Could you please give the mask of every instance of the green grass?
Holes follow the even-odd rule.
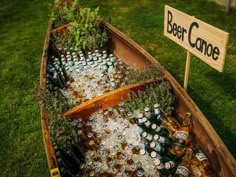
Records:
[[[41,58],[43,44],[47,28],[47,23],[49,19],[49,12],[46,5],[49,1],[26,0],[21,2],[16,0],[9,1],[5,0],[1,0],[0,5],[0,75],[0,150],[0,177],[44,177],[48,175],[47,163],[42,138],[39,109],[37,101],[33,97],[35,91],[34,82],[38,84]],[[188,92],[192,98],[203,112],[234,156],[236,158],[236,98],[236,60],[236,25],[235,21],[236,17],[236,12],[232,12],[227,14],[217,5],[204,0],[192,1],[187,0],[179,1],[167,0],[169,1],[151,0],[105,0],[101,1],[95,0],[81,0],[84,6],[94,7],[99,6],[103,17],[107,20],[111,19],[112,24],[133,39],[164,65],[182,86],[183,82],[186,53],[183,49],[169,39],[163,36],[163,24],[164,4],[167,4],[226,31],[230,33],[228,48],[224,72],[220,73],[193,56],[191,62],[191,69]]]
[[[38,176],[43,177],[48,176],[47,164],[42,137],[39,108],[38,103],[33,97],[35,94],[35,83],[38,84],[40,67],[40,61],[42,53],[42,49],[47,28],[48,17],[49,11],[45,5],[47,2],[33,0],[19,1],[15,0],[11,1],[2,0],[0,4],[0,37],[1,41],[0,48],[0,101],[1,99],[0,108],[0,177],[22,177],[29,176],[34,177]]]

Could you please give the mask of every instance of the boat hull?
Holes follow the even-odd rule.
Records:
[[[115,56],[122,58],[124,63],[130,65],[131,69],[143,68],[151,63],[158,69],[162,70],[165,79],[169,81],[174,91],[176,99],[174,109],[173,116],[179,120],[183,120],[186,112],[192,113],[192,118],[193,122],[192,131],[196,140],[197,144],[201,147],[208,157],[214,170],[219,177],[231,177],[236,176],[236,164],[235,160],[225,145],[209,122],[184,89],[179,84],[171,74],[154,58],[147,52],[132,40],[111,25],[104,21],[103,23],[111,39],[108,50],[113,52]],[[146,85],[152,81],[146,81],[116,90],[93,99],[81,104],[66,112],[65,116],[72,118],[74,118],[79,115],[82,116],[87,117],[99,108],[106,108],[109,106],[113,106],[117,104],[121,97],[126,98],[128,93],[132,90],[142,89]],[[50,134],[47,125],[47,117],[44,113],[44,105],[41,105],[41,112],[42,128],[46,153],[47,155],[49,170],[57,168],[57,164],[55,154],[50,139]],[[65,33],[69,25],[60,28],[52,33],[51,32],[51,22],[50,22],[46,38],[45,39],[43,54],[42,58],[40,80],[40,86],[43,91],[45,88],[47,58],[49,47],[49,39],[51,34],[56,35]]]

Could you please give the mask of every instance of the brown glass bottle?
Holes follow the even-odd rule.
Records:
[[[191,120],[190,118],[191,114],[189,113],[187,113],[185,118],[182,124],[178,129],[173,136],[175,137],[175,139],[174,144],[173,144],[171,149],[170,152],[175,155],[180,156],[183,154],[186,146],[189,143],[190,139],[190,130]]]
[[[174,177],[189,177],[190,175],[190,168],[192,156],[193,152],[192,149],[188,148],[186,151],[185,155],[182,160],[182,161],[177,167],[176,171],[174,175]]]
[[[200,162],[201,163],[201,167],[199,168],[203,168],[206,172],[208,174],[213,177],[217,177],[217,176],[213,170],[212,168],[209,160],[202,150],[201,151],[200,147],[196,146],[197,147],[193,148],[193,150],[196,160]]]

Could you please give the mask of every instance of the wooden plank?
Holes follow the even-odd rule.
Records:
[[[163,78],[165,77],[161,77],[154,80],[149,80],[134,84],[109,92],[100,96],[85,102],[73,108],[65,113],[63,115],[72,118],[81,117],[86,119],[87,118],[94,112],[100,109],[101,108],[104,110],[108,108],[110,106],[114,106],[118,104],[122,99],[125,100],[129,99],[128,98],[128,94],[132,91],[136,92],[139,90],[145,90],[146,86],[151,84],[153,83],[157,83],[165,79]]]
[[[48,130],[47,116],[45,113],[45,109],[43,104],[41,102],[40,106],[41,120],[41,124],[43,136],[43,138],[45,149],[47,159],[49,170],[57,168],[58,166],[55,153],[51,142],[49,128]],[[40,80],[40,88],[42,92],[45,92],[46,84],[46,73],[48,54],[51,31],[52,27],[52,22],[50,19],[49,23],[45,39],[44,44],[42,57],[41,61]],[[51,176],[54,175],[56,173],[52,173]],[[60,177],[60,173],[56,176]]]
[[[228,40],[229,34],[217,28],[195,18],[175,9],[171,7],[166,5],[165,7],[164,30],[164,35],[166,36],[195,55],[203,61],[220,72],[224,71],[223,70],[226,53],[227,42]]]

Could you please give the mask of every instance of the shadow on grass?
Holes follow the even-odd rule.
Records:
[[[236,144],[236,133],[232,131],[232,128],[225,125],[224,120],[219,117],[211,107],[212,101],[207,101],[203,98],[202,98],[200,94],[196,92],[190,87],[189,88],[189,93],[191,93],[191,97],[194,98],[195,102],[203,113],[205,114],[203,115],[208,115],[207,118],[210,123],[227,147],[233,156],[236,157],[236,148],[235,150]],[[228,89],[230,88],[226,88],[226,90]]]
[[[224,72],[219,75],[219,74],[214,71],[213,71],[206,73],[206,77],[210,80],[212,80],[224,90],[225,94],[225,95],[229,95],[233,97],[234,98],[236,98],[236,83],[235,85],[236,81],[236,78],[233,74]]]

